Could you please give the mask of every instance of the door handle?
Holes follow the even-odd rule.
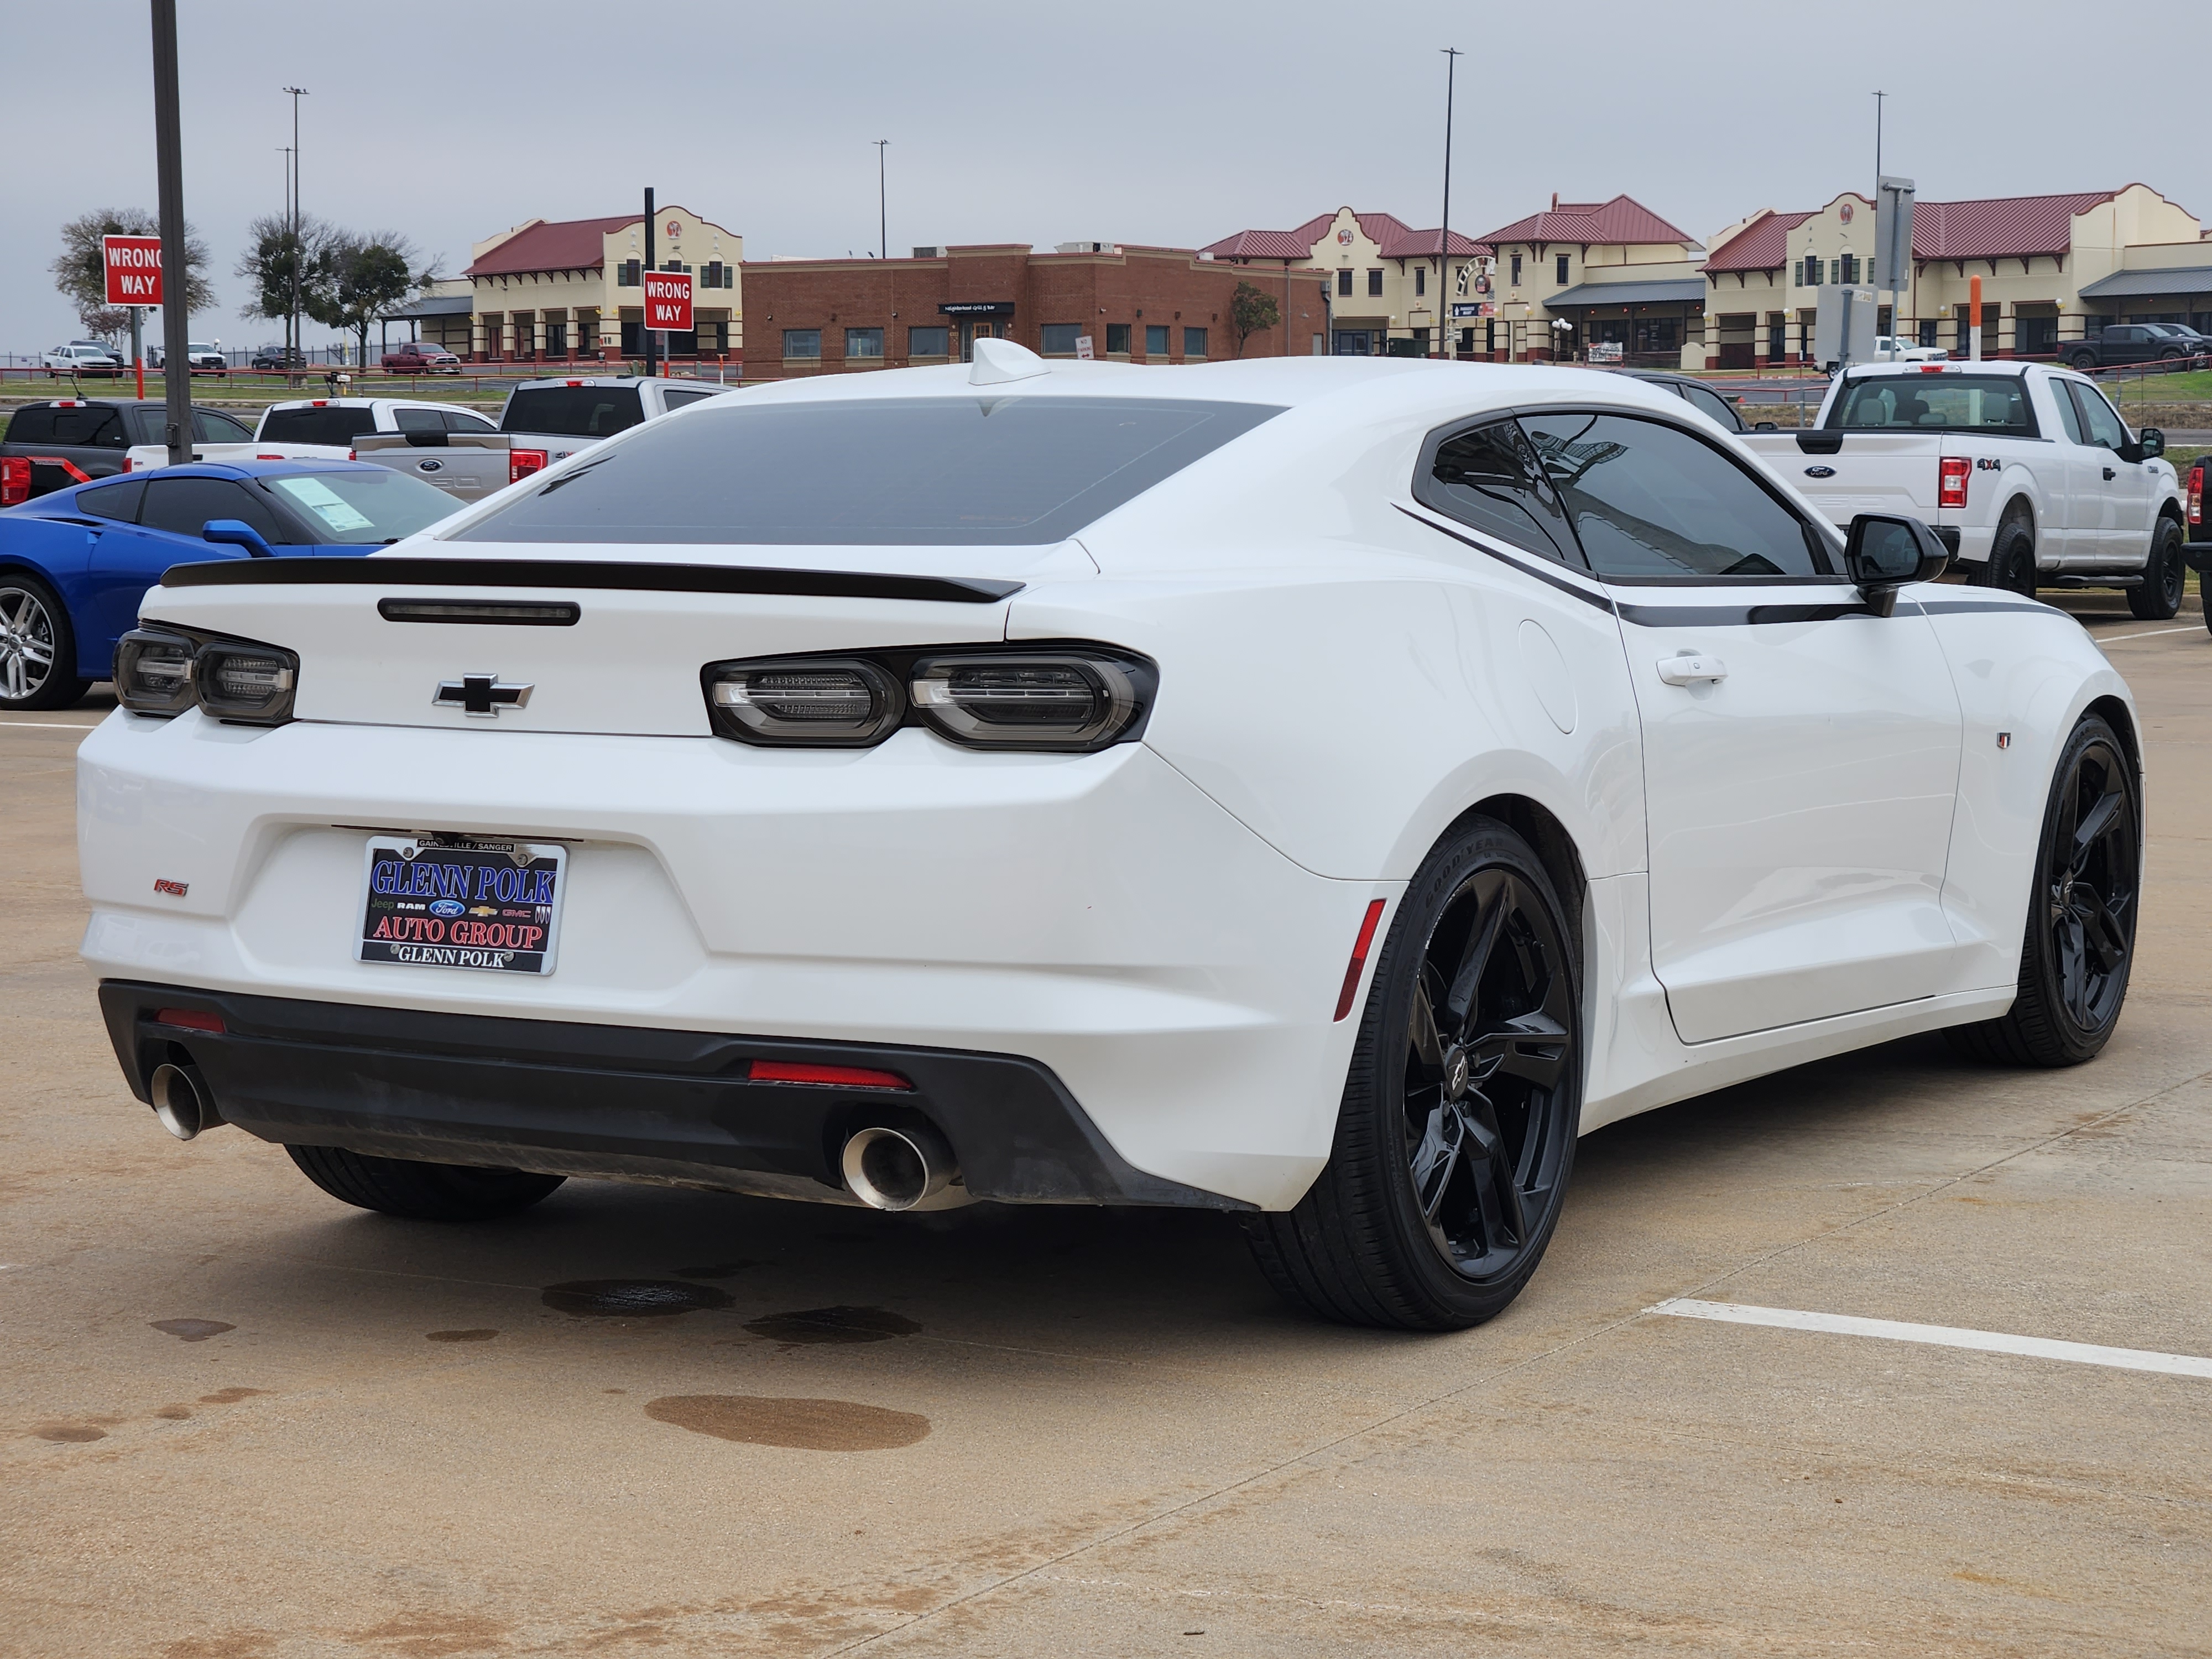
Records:
[[[1684,653],[1658,660],[1656,665],[1661,681],[1672,685],[1686,686],[1720,681],[1727,677],[1728,671],[1723,662],[1717,657],[1700,653]]]
[[[2113,480],[2116,476],[2115,469],[2108,466],[2102,469],[2102,476],[2104,480],[2109,482]]]

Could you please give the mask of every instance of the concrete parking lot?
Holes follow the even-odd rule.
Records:
[[[123,1087],[80,963],[70,752],[96,706],[0,723],[0,833],[11,854],[0,1051],[0,1653],[218,1659],[518,1654],[2202,1654],[2212,1650],[2212,1378],[1647,1313],[1674,1297],[1957,1327],[2179,1355],[2212,1355],[2212,650],[2197,609],[2161,626],[2100,593],[2069,601],[2135,685],[2145,717],[2151,808],[2148,897],[2129,1012],[2100,1060],[2062,1074],[1986,1071],[1922,1038],[1754,1083],[1619,1124],[1585,1139],[1562,1229],[1529,1291],[1488,1328],[1417,1339],[1317,1326],[1275,1302],[1228,1222],[1188,1213],[975,1209],[925,1219],[581,1182],[515,1221],[464,1231],[350,1212],[313,1188],[278,1150],[225,1130],[178,1146]]]

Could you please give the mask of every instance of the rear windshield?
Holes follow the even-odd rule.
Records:
[[[376,430],[374,410],[357,407],[297,408],[272,408],[264,414],[258,435],[261,441],[344,446],[356,436]]]
[[[588,386],[522,388],[512,393],[500,427],[502,431],[590,438],[607,437],[640,424],[644,418],[639,391],[635,386]]]
[[[1280,411],[1274,406],[1210,402],[1006,396],[703,407],[655,426],[489,515],[456,538],[476,541],[913,545],[1025,545],[1056,543]]]
[[[1850,381],[1824,423],[1827,429],[1945,432],[1972,431],[2031,437],[2038,435],[2021,378],[2014,376],[1972,376],[1949,374],[1871,377]]]
[[[267,488],[287,501],[315,531],[318,543],[341,544],[382,544],[412,534],[453,514],[459,506],[453,496],[418,479],[383,469],[271,476],[262,480]]]

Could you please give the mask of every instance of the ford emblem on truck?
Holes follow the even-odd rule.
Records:
[[[443,462],[434,459],[425,459],[417,463],[419,470],[425,472],[434,472],[443,469]]]
[[[1805,469],[1806,477],[1824,479],[1835,477],[1835,468],[1825,465],[1814,465]]]

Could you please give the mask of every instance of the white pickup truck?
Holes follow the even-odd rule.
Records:
[[[694,381],[626,376],[599,376],[545,380],[520,383],[509,393],[497,429],[511,435],[518,477],[549,465],[611,436],[684,406],[737,388]]]
[[[244,442],[194,442],[192,459],[215,462],[264,459],[352,459],[355,438],[371,434],[418,433],[493,434],[497,428],[487,416],[459,405],[395,398],[331,398],[281,401],[264,409],[251,440]],[[168,465],[167,447],[158,443],[131,447],[124,471],[140,471]]]
[[[2039,586],[2124,587],[2136,617],[2162,621],[2179,611],[2185,581],[2184,502],[2173,466],[2163,460],[2164,435],[2153,428],[2132,434],[2094,383],[2077,373],[2034,362],[1955,361],[1850,368],[1833,381],[1814,425],[1800,431],[1746,434],[1741,441],[1786,477],[1841,529],[1858,513],[1910,514],[1934,527],[1975,583],[2033,595]]]

